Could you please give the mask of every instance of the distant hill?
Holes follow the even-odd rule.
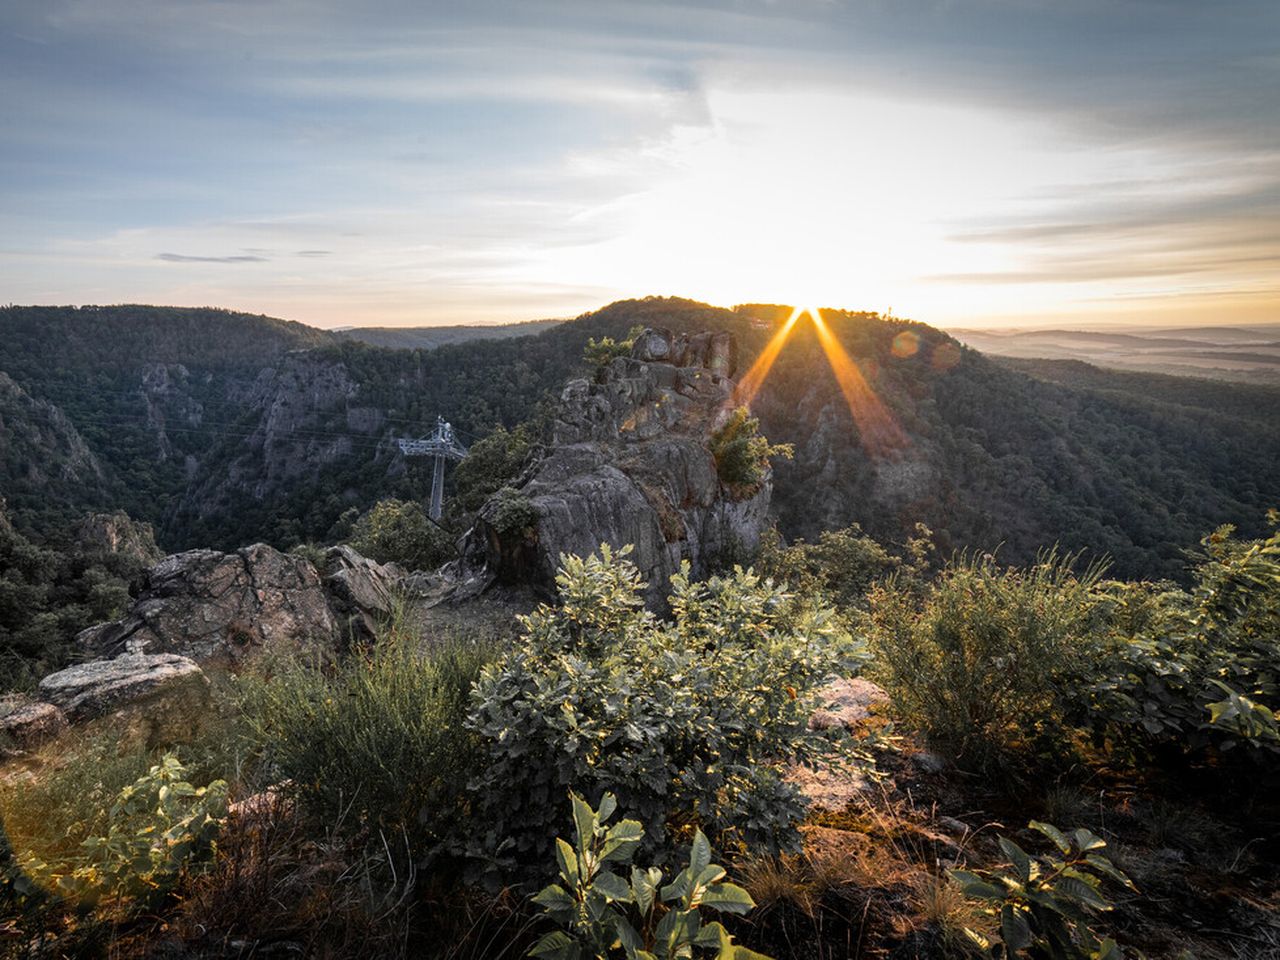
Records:
[[[1280,385],[1280,323],[1243,327],[1195,327],[1095,329],[1036,329],[1014,330],[986,329],[957,329],[949,331],[961,341],[986,353],[1023,358],[1074,359],[1119,369],[1230,380],[1251,383]]]
[[[433,349],[442,345],[477,340],[489,340],[531,335],[565,322],[561,320],[549,319],[490,325],[455,325],[428,327],[356,327],[333,331],[339,336],[360,341],[374,346],[402,349]]]
[[[326,536],[343,513],[387,495],[424,496],[422,467],[399,456],[394,438],[425,434],[438,413],[450,419],[468,444],[500,424],[512,426],[551,406],[568,378],[590,374],[581,354],[588,337],[623,336],[634,324],[735,333],[741,369],[760,352],[787,309],[763,304],[726,310],[672,297],[620,302],[529,334],[396,350],[282,321],[221,311],[159,308],[11,308],[0,311],[0,366],[27,398],[9,407],[21,411],[37,401],[60,409],[100,466],[108,503],[156,525],[164,547],[227,546],[261,538],[282,545]],[[1280,389],[1112,371],[1076,362],[995,360],[928,326],[866,313],[826,311],[827,323],[906,441],[885,454],[868,450],[809,321],[801,321],[753,405],[770,439],[795,444],[795,460],[777,465],[774,510],[786,536],[807,536],[855,521],[882,539],[903,539],[918,520],[932,526],[943,548],[997,548],[1011,561],[1030,559],[1045,544],[1107,552],[1124,576],[1178,576],[1186,549],[1220,522],[1239,522],[1248,535],[1262,532],[1265,510],[1280,501]],[[5,478],[15,521],[30,531],[86,504],[41,501],[39,484],[12,468]],[[29,456],[0,430],[0,455],[20,463]]]

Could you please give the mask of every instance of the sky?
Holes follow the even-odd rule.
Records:
[[[943,326],[1111,323],[1248,323],[1280,321],[1280,2],[1264,0],[716,0],[698,3],[512,0],[6,0],[0,7],[0,303],[137,303],[226,306],[326,326],[484,323],[577,315],[624,296],[679,295],[715,303],[782,302],[885,311]]]

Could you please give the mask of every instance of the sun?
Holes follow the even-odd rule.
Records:
[[[870,455],[877,458],[886,456],[906,446],[906,435],[889,409],[876,394],[859,367],[849,356],[824,319],[819,308],[807,305],[794,307],[786,322],[778,329],[738,384],[734,394],[734,403],[749,406],[758,393],[798,322],[806,315],[813,322],[818,339],[857,428],[863,448]]]

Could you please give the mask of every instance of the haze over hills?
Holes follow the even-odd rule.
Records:
[[[958,328],[948,331],[961,341],[986,353],[1021,358],[1074,359],[1112,368],[1280,385],[1280,323],[1247,326],[1197,326],[1191,327],[1121,326],[1087,329],[986,329]]]
[[[396,450],[396,436],[425,434],[438,414],[451,419],[467,442],[550,411],[566,379],[590,372],[581,355],[588,338],[622,337],[636,325],[733,332],[742,369],[760,350],[787,309],[760,305],[726,310],[675,298],[625,301],[524,336],[447,343],[431,349],[389,349],[297,324],[229,312],[132,306],[73,309],[12,307],[0,312],[0,334],[7,346],[0,367],[23,393],[8,408],[0,464],[10,509],[21,528],[48,536],[83,510],[119,507],[156,525],[163,547],[234,546],[260,538],[283,546],[325,536],[344,513],[386,496],[423,497],[426,479]],[[906,439],[899,450],[869,453],[809,323],[801,323],[752,405],[769,438],[795,446],[795,460],[777,465],[774,511],[786,537],[808,537],[855,521],[885,540],[903,540],[918,521],[931,526],[943,548],[1001,548],[1006,559],[1022,562],[1050,543],[1108,554],[1125,576],[1178,576],[1185,566],[1182,551],[1220,522],[1241,522],[1248,534],[1262,530],[1264,511],[1280,500],[1280,389],[1120,372],[1079,365],[994,360],[925,325],[870,314],[827,311],[828,323]],[[101,471],[100,483],[49,483],[57,462],[66,476],[81,442]],[[75,436],[32,442],[51,433],[21,429],[24,413],[58,410]]]

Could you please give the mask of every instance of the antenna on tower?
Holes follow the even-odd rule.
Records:
[[[442,515],[445,460],[461,460],[468,451],[456,437],[453,426],[438,415],[435,430],[430,436],[416,439],[401,438],[397,441],[401,454],[406,457],[417,457],[428,456],[434,458],[429,513],[431,519],[438,522]]]

